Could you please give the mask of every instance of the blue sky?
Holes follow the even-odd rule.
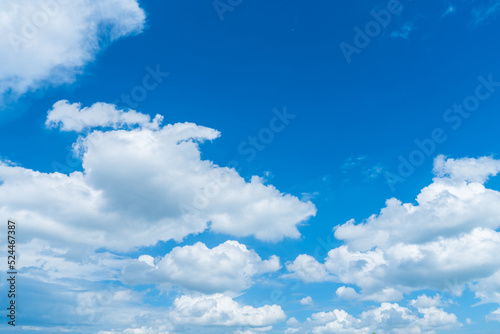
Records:
[[[496,332],[500,319],[500,264],[495,257],[500,248],[499,138],[500,70],[498,38],[500,4],[497,0],[421,1],[366,1],[334,2],[217,0],[207,2],[107,0],[98,4],[88,1],[0,1],[0,217],[18,221],[19,287],[18,332],[55,333],[67,330],[76,333],[478,333]],[[0,331],[12,332],[5,320]]]

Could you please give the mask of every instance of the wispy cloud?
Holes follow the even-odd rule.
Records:
[[[484,24],[486,24],[498,17],[500,13],[500,0],[492,0],[487,5],[483,4],[479,6],[472,9],[472,17],[471,26],[474,27]]]
[[[363,174],[367,180],[374,180],[383,172],[383,168],[381,164],[376,164],[370,167],[366,166],[368,158],[366,155],[360,155],[354,156],[354,155],[347,158],[342,165],[341,169],[344,174],[355,172]]]
[[[406,22],[400,29],[393,31],[390,35],[390,37],[396,38],[400,38],[407,39],[409,38],[410,33],[416,29],[413,22]]]
[[[445,18],[443,17],[456,13],[456,7],[451,4],[446,8],[446,9],[442,15],[441,18]]]

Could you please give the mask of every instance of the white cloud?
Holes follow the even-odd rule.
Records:
[[[306,297],[305,297],[300,300],[300,304],[303,305],[311,305],[313,302],[312,297],[308,296]]]
[[[355,317],[343,310],[336,309],[329,312],[320,312],[312,314],[305,322],[301,324],[296,322],[290,324],[287,333],[293,333],[297,332],[304,333],[325,334],[332,333],[345,333],[370,334],[374,332],[382,334],[397,333],[434,333],[434,330],[456,328],[461,326],[454,314],[450,314],[435,306],[423,307],[419,307],[416,311],[401,306],[396,303],[382,303],[379,307],[373,308],[363,312],[359,317]],[[422,299],[417,300],[409,302],[415,304],[422,303]]]
[[[408,243],[421,243],[442,237],[455,236],[463,232],[469,232],[473,229],[479,227],[495,229],[500,225],[500,206],[495,204],[500,202],[500,192],[485,188],[483,184],[487,179],[489,175],[496,175],[500,169],[500,162],[491,158],[448,160],[444,162],[442,157],[438,157],[435,162],[435,171],[437,175],[432,184],[422,190],[416,200],[418,205],[407,203],[403,204],[395,198],[388,200],[385,207],[381,211],[379,215],[373,215],[361,224],[355,225],[352,220],[336,228],[335,237],[342,240],[353,249],[366,250],[375,247],[387,247],[401,242]]]
[[[382,333],[387,332],[401,333],[414,332],[418,333],[422,332],[427,333],[431,333],[438,329],[442,329],[455,328],[460,326],[456,316],[435,307],[425,308],[417,308],[418,312],[412,312],[409,308],[402,307],[395,303],[382,303],[380,307],[375,309],[363,312],[361,316],[363,322],[377,328],[377,331]]]
[[[488,277],[478,280],[475,284],[471,285],[471,290],[475,292],[475,297],[481,300],[478,304],[489,303],[495,303],[500,304],[500,269],[492,275]]]
[[[469,182],[475,182],[483,184],[489,179],[489,177],[497,175],[500,171],[500,160],[496,160],[490,157],[481,157],[476,159],[472,158],[467,158],[457,159],[447,158],[440,154],[434,161],[434,173],[439,178],[446,178],[450,181],[452,180],[458,182],[466,181]]]
[[[486,317],[487,320],[492,321],[499,321],[500,323],[500,308],[499,308],[495,310],[490,312]]]
[[[271,185],[264,185],[258,177],[254,177],[248,183],[233,169],[218,166],[209,161],[201,160],[198,142],[216,139],[220,134],[215,130],[189,123],[181,123],[154,129],[146,127],[129,130],[93,131],[79,138],[73,149],[82,159],[83,172],[75,172],[68,175],[57,173],[44,173],[13,165],[6,162],[0,162],[0,214],[9,217],[15,217],[26,225],[26,238],[35,237],[56,242],[85,245],[96,248],[127,250],[142,246],[154,245],[160,240],[181,240],[188,235],[202,232],[207,229],[236,236],[253,236],[262,240],[276,241],[286,237],[295,238],[300,236],[297,226],[315,214],[317,210],[311,202],[303,202],[293,196],[281,193]],[[105,104],[93,105],[96,110],[102,108],[108,110]]]
[[[350,252],[346,246],[341,246],[341,247],[334,249],[329,252],[325,264],[326,271],[336,276],[338,282],[343,282],[343,283],[363,281],[364,284],[369,285],[373,284],[372,280],[377,281],[377,272],[379,268],[386,265],[386,262],[381,251],[377,250],[364,253],[362,252]]]
[[[100,331],[111,331],[115,329],[124,329],[145,326],[155,328],[154,333],[167,333],[174,328],[167,316],[173,308],[158,306],[153,307],[144,302],[145,293],[131,290],[109,282],[89,282],[90,276],[82,276],[75,280],[70,280],[66,282],[44,282],[23,275],[23,282],[24,296],[31,301],[23,307],[23,312],[27,313],[32,324],[36,324],[40,333],[63,333],[74,332],[84,334],[96,333]],[[46,306],[48,302],[57,313],[57,318]]]
[[[288,319],[286,323],[288,326],[295,327],[300,325],[300,322],[294,317],[292,317]]]
[[[178,298],[174,301],[174,309],[170,315],[172,320],[175,324],[209,325],[232,326],[242,326],[263,327],[273,325],[285,320],[286,316],[280,306],[276,305],[267,305],[257,308],[250,306],[242,306],[230,298],[221,294],[215,294],[213,295],[205,295],[197,297],[185,296]]]
[[[22,269],[25,276],[44,282],[53,283],[70,284],[71,281],[82,279],[87,279],[90,281],[108,281],[117,280],[123,267],[133,260],[106,252],[95,253],[90,251],[79,249],[73,249],[69,244],[59,248],[51,246],[49,241],[37,239],[36,238],[28,242],[19,244],[18,253],[22,261],[17,265]]]
[[[256,277],[263,274],[277,271],[281,268],[278,256],[272,256],[267,260],[262,260],[256,252],[235,241],[227,241],[211,249],[207,248],[203,243],[199,242],[192,246],[176,247],[162,258],[155,259],[148,255],[141,255],[138,260],[105,252],[84,251],[76,255],[69,244],[64,248],[57,248],[51,247],[48,241],[34,240],[19,245],[19,254],[22,258],[21,267],[25,276],[45,282],[67,284],[85,278],[91,281],[120,281],[131,285],[142,284],[157,284],[161,288],[167,288],[174,287],[206,293],[222,292],[228,295],[235,296],[252,286]],[[0,258],[7,261],[6,256]]]
[[[229,241],[210,249],[201,243],[175,248],[161,259],[145,254],[136,259],[114,255],[102,249],[125,251],[171,239],[180,240],[186,236],[210,229],[215,232],[254,237],[270,241],[299,236],[297,226],[316,212],[313,204],[282,193],[255,176],[248,183],[233,169],[220,167],[200,157],[199,143],[219,137],[219,131],[188,123],[160,126],[147,116],[131,111],[125,112],[105,104],[96,104],[87,109],[63,101],[55,104],[47,123],[69,130],[89,131],[79,137],[73,148],[81,159],[83,171],[69,174],[39,172],[18,166],[8,161],[0,161],[0,215],[15,218],[23,230],[23,241],[19,250],[23,271],[34,287],[30,291],[45,291],[43,300],[57,300],[63,318],[67,318],[79,328],[85,324],[91,333],[97,327],[104,333],[153,333],[194,332],[219,333],[222,327],[235,331],[264,332],[287,317],[279,305],[266,305],[259,307],[244,306],[222,294],[185,296],[177,298],[171,308],[156,308],[144,302],[144,293],[115,287],[139,277],[124,269],[141,268],[146,282],[205,292],[226,292],[232,296],[251,286],[258,275],[276,271],[280,268],[279,257],[273,256],[265,260],[241,243]],[[44,318],[39,304],[33,304],[30,313],[34,319]],[[48,331],[59,331],[58,321],[41,327]],[[103,290],[102,282],[113,282],[114,288]],[[109,131],[91,131],[92,127],[112,127]]]
[[[330,312],[321,312],[312,314],[311,318],[307,318],[308,325],[312,327],[312,332],[316,334],[331,333],[360,333],[364,330],[358,328],[361,327],[361,321],[355,318],[343,310],[339,310],[335,310]]]
[[[70,104],[67,100],[62,100],[55,103],[50,111],[49,110],[45,124],[48,128],[59,128],[63,131],[74,131],[79,132],[97,127],[110,127],[114,129],[122,128],[126,126],[140,125],[145,128],[158,129],[163,117],[158,114],[152,121],[149,115],[142,114],[133,110],[125,111],[116,109],[115,105],[103,103],[96,103],[90,107],[81,108],[81,104],[77,103]]]
[[[423,308],[421,309],[427,308],[438,307],[443,305],[440,295],[436,295],[433,297],[429,297],[425,294],[418,296],[416,300],[412,300],[410,304],[415,307],[418,308]]]
[[[333,278],[327,271],[322,264],[318,262],[315,258],[309,255],[301,254],[292,262],[287,262],[286,267],[290,274],[283,275],[283,277],[297,278],[307,283],[316,282],[321,282],[326,281],[333,280]]]
[[[263,273],[274,272],[280,269],[279,257],[273,256],[268,260],[262,260],[254,250],[247,250],[246,246],[235,241],[227,241],[211,249],[207,248],[205,244],[199,242],[192,246],[176,247],[162,258],[157,260],[155,265],[151,256],[143,255],[139,259],[142,263],[137,262],[124,269],[124,279],[131,283],[141,284],[152,283],[175,286],[206,293],[222,292],[235,295],[251,286],[253,277]]]
[[[262,332],[271,330],[273,325],[285,320],[286,316],[279,305],[264,305],[256,307],[241,304],[222,294],[182,296],[175,298],[171,306],[153,306],[147,303],[147,295],[152,296],[157,301],[163,300],[164,304],[171,304],[166,294],[154,295],[155,291],[135,291],[103,279],[103,275],[96,277],[101,282],[91,282],[91,275],[80,271],[70,275],[71,279],[45,282],[32,275],[36,268],[24,267],[23,272],[31,271],[29,275],[24,275],[23,286],[26,296],[37,296],[25,307],[25,311],[33,322],[40,324],[39,331],[52,333],[74,331],[81,333],[121,334],[142,333],[146,334],[153,333],[214,333],[229,332],[234,330]],[[57,310],[60,317],[47,318],[46,302]],[[48,269],[45,265],[42,270]]]
[[[496,231],[500,226],[500,192],[485,187],[483,183],[500,171],[500,161],[487,157],[476,159],[445,159],[441,156],[436,159],[434,169],[436,175],[432,184],[422,190],[417,199],[418,206],[410,203],[403,204],[395,199],[390,199],[378,215],[373,215],[361,224],[355,224],[352,220],[335,228],[335,236],[346,244],[331,250],[322,264],[306,254],[299,255],[294,262],[286,266],[290,274],[285,276],[299,278],[305,282],[334,281],[345,284],[352,284],[361,288],[359,299],[384,302],[400,300],[404,293],[426,289],[433,289],[459,295],[468,284],[475,292],[477,297],[484,301],[500,303],[500,287],[498,281],[500,266],[496,256],[500,250],[500,233]],[[346,290],[337,290],[341,297]]]
[[[0,50],[0,107],[3,97],[16,98],[30,90],[35,90],[43,86],[71,83],[86,64],[91,61],[102,47],[122,37],[142,32],[145,22],[145,14],[136,0],[106,0],[102,1],[78,0],[44,0],[40,1],[20,0],[16,1],[0,0]]]
[[[359,297],[357,293],[353,288],[349,287],[341,286],[336,291],[336,295],[341,298],[349,300],[356,299]]]

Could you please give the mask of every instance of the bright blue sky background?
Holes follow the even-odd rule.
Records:
[[[347,63],[339,47],[340,42],[353,43],[355,25],[361,27],[373,19],[369,11],[385,8],[386,1],[250,1],[244,0],[220,20],[211,2],[171,1],[140,1],[147,15],[146,28],[143,33],[116,41],[100,52],[73,84],[46,88],[25,94],[0,113],[0,156],[24,167],[49,173],[54,171],[53,162],[64,162],[70,146],[78,135],[49,130],[44,127],[47,112],[57,100],[66,99],[87,106],[99,101],[110,103],[142,82],[147,66],[160,68],[171,75],[133,109],[152,116],[158,113],[164,116],[164,125],[187,121],[219,130],[222,135],[218,140],[201,145],[202,157],[223,166],[233,159],[241,164],[240,174],[248,180],[253,175],[263,176],[280,191],[302,198],[310,195],[318,210],[317,215],[301,228],[302,238],[274,243],[261,242],[251,237],[237,238],[209,232],[186,238],[181,246],[203,241],[210,249],[231,238],[257,250],[262,259],[277,254],[283,263],[294,260],[299,254],[314,254],[319,238],[332,240],[331,249],[342,244],[333,238],[332,228],[352,218],[359,222],[380,210],[390,196],[412,204],[420,190],[432,182],[432,161],[438,153],[455,158],[497,155],[500,150],[498,136],[500,87],[455,131],[443,119],[444,111],[473,93],[480,75],[500,81],[499,10],[477,24],[472,13],[478,8],[499,6],[493,1],[401,1],[404,8],[400,15],[394,15],[388,27]],[[302,321],[313,312],[342,308],[355,315],[375,303],[347,302],[335,297],[336,283],[298,283],[292,280],[280,280],[287,300],[281,304],[286,313]],[[414,140],[428,138],[435,127],[444,129],[448,136],[414,173],[392,191],[384,176],[385,172],[397,173],[399,155],[406,157],[416,148]],[[269,125],[273,108],[282,109],[298,116],[249,163],[238,151],[238,145]],[[470,317],[474,323],[452,332],[476,333],[498,329],[498,322],[486,322],[483,317],[497,306],[489,304],[471,308],[476,301],[469,290],[447,309],[463,323]],[[269,296],[270,287],[256,285],[237,300],[257,307]],[[171,241],[146,249],[152,255],[163,255],[178,244]],[[295,300],[310,295],[316,303],[306,306],[300,305]],[[392,34],[406,25],[411,30],[407,36],[396,37]],[[499,181],[494,179],[487,184],[494,189],[499,189]],[[322,250],[317,260],[322,261],[327,252]],[[140,256],[143,249],[127,255]],[[408,301],[422,293],[404,297]],[[70,169],[81,170],[81,165],[75,165]]]

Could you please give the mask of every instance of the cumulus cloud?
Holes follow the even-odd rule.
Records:
[[[400,300],[404,293],[426,289],[441,290],[459,295],[467,285],[475,292],[477,297],[485,301],[500,302],[498,280],[500,268],[496,255],[500,250],[500,233],[496,231],[500,226],[500,192],[484,187],[485,182],[500,171],[500,162],[490,157],[477,158],[449,159],[439,156],[435,161],[434,171],[436,175],[432,184],[422,190],[417,197],[417,205],[390,199],[378,215],[373,215],[360,224],[350,221],[335,228],[335,237],[344,241],[344,245],[331,250],[323,263],[303,254],[287,265],[288,275],[309,282],[332,280],[339,283],[356,285],[362,289],[359,295],[349,291],[350,297],[383,302]],[[340,298],[347,293],[344,288],[336,291]]]
[[[305,297],[300,300],[300,304],[303,305],[309,305],[313,303],[312,297],[308,296],[306,297]]]
[[[125,251],[156,244],[160,240],[180,239],[207,230],[240,236],[252,236],[269,241],[300,236],[297,226],[317,212],[313,204],[280,192],[255,176],[248,182],[233,169],[218,166],[201,158],[199,143],[219,137],[219,131],[189,123],[160,126],[161,117],[154,118],[132,111],[122,111],[111,105],[99,103],[87,108],[60,100],[49,113],[47,126],[80,133],[73,147],[75,155],[81,159],[83,171],[68,174],[40,172],[19,166],[9,161],[0,161],[0,215],[14,218],[23,228],[23,238],[19,252],[23,260],[21,266],[26,278],[33,286],[30,291],[45,291],[44,300],[58,300],[64,318],[95,333],[95,325],[103,333],[152,333],[195,332],[218,333],[222,331],[260,332],[270,330],[272,325],[287,318],[279,305],[243,306],[231,298],[252,285],[256,276],[280,270],[280,260],[275,255],[263,260],[255,251],[236,241],[228,241],[210,249],[202,243],[175,248],[163,257],[154,258],[146,253],[136,259],[111,253],[116,250]],[[170,308],[155,308],[144,301],[144,293],[123,288],[129,284],[147,283],[176,288],[198,294],[178,297]],[[34,304],[29,311],[35,320],[44,318],[40,304]],[[40,327],[46,331],[56,332],[61,329],[59,321]],[[113,282],[112,289],[103,288],[103,282]],[[119,315],[111,309],[120,309]]]
[[[164,117],[157,115],[152,121],[149,115],[142,114],[133,110],[125,111],[117,109],[115,105],[103,103],[96,103],[90,107],[81,108],[81,103],[76,103],[70,104],[67,100],[62,100],[55,103],[51,110],[49,110],[45,124],[48,128],[59,128],[63,131],[71,131],[80,132],[84,130],[99,127],[110,127],[114,129],[122,128],[126,126],[130,127],[137,125],[145,128],[158,129]]]
[[[397,333],[434,333],[435,330],[455,328],[461,326],[454,314],[448,313],[434,305],[422,305],[425,298],[432,299],[426,296],[421,296],[416,300],[409,302],[416,307],[411,309],[401,306],[396,303],[383,303],[378,307],[373,308],[363,312],[359,317],[355,317],[343,310],[336,309],[329,312],[320,312],[312,314],[304,323],[300,323],[294,322],[292,326],[287,330],[287,333],[293,333],[297,332],[304,333],[325,334],[332,333],[343,333],[370,334],[374,332],[382,334]]]
[[[211,249],[204,244],[199,242],[192,246],[176,247],[169,253],[155,262],[151,256],[145,255],[141,256],[137,262],[124,269],[124,278],[130,283],[156,283],[161,285],[174,286],[206,293],[222,292],[235,295],[239,292],[250,287],[254,276],[265,273],[274,272],[280,269],[279,257],[273,256],[268,260],[262,260],[254,250],[248,250],[246,246],[235,241],[227,241]]]
[[[434,297],[430,297],[425,294],[418,296],[417,299],[411,301],[410,304],[415,307],[423,309],[435,307],[443,306],[443,303],[441,299],[440,295],[435,295]]]
[[[98,334],[140,334],[159,333],[163,334],[176,333],[259,333],[271,330],[273,325],[285,320],[286,316],[280,306],[274,305],[265,305],[261,307],[254,307],[240,304],[229,297],[221,294],[190,296],[186,295],[176,298],[169,309],[163,310],[163,314],[155,310],[143,311],[139,316],[135,316],[136,320],[141,320],[141,326],[130,327],[118,330],[102,330]]]
[[[303,202],[293,196],[279,192],[275,187],[263,183],[262,179],[254,176],[248,183],[233,168],[221,167],[200,158],[199,143],[219,137],[219,131],[189,123],[179,123],[156,128],[148,126],[104,131],[95,130],[85,135],[81,135],[73,147],[75,152],[82,160],[83,171],[69,174],[40,172],[14,165],[5,161],[0,162],[0,213],[25,222],[27,237],[36,237],[57,242],[86,245],[92,247],[125,250],[156,244],[160,240],[181,240],[188,235],[202,232],[206,230],[238,236],[254,236],[260,240],[276,241],[286,237],[295,238],[300,236],[297,226],[315,214],[317,208],[310,202]],[[70,112],[59,118],[53,117],[50,122],[60,121],[63,127],[81,127],[82,112]],[[106,115],[114,106],[99,104],[92,107],[93,113],[99,111]],[[55,105],[51,112],[67,105],[63,102]],[[110,125],[108,116],[102,116],[106,123]]]
[[[352,220],[336,228],[335,237],[344,241],[351,249],[366,250],[376,247],[387,247],[401,242],[408,243],[420,243],[438,239],[439,237],[456,236],[461,233],[469,232],[478,227],[497,229],[500,225],[500,206],[495,204],[500,202],[500,192],[485,188],[484,184],[490,176],[496,175],[500,169],[500,161],[487,157],[476,159],[469,158],[454,160],[439,156],[435,161],[434,171],[436,175],[432,184],[422,190],[416,199],[417,205],[410,203],[403,204],[395,198],[389,199],[379,215],[373,215],[361,224],[357,224]]]
[[[26,306],[26,311],[32,320],[40,324],[40,331],[54,333],[66,330],[77,329],[79,333],[95,333],[99,330],[103,333],[196,333],[202,331],[208,333],[226,332],[223,328],[261,330],[271,329],[273,324],[283,321],[286,317],[281,307],[274,305],[265,305],[257,307],[243,305],[235,301],[229,296],[221,294],[178,296],[170,307],[167,294],[155,294],[154,290],[142,291],[132,290],[124,283],[127,273],[122,271],[122,267],[128,267],[137,262],[129,257],[115,255],[105,252],[87,252],[83,254],[69,246],[65,249],[52,247],[48,242],[36,239],[24,244],[18,244],[19,268],[23,273],[23,286],[26,296],[38,296],[33,302]],[[208,284],[219,286],[225,283],[231,286],[246,285],[251,284],[249,275],[276,269],[279,265],[278,259],[274,257],[264,262],[257,255],[238,242],[229,241],[204,253],[205,249],[198,244],[191,247],[180,247],[175,249],[159,262],[170,256],[180,263],[184,255],[186,261],[195,261],[191,264],[185,262],[182,275],[188,280],[188,270],[193,275],[201,274]],[[58,311],[62,318],[55,317],[46,322],[46,308],[42,306],[48,302]],[[146,299],[147,295],[153,295],[156,300],[164,299],[165,306],[151,306]],[[144,266],[155,266],[155,261],[151,256],[143,255],[140,260]],[[198,284],[201,288],[202,282],[191,279],[185,284]],[[61,319],[75,325],[62,327]],[[202,266],[205,259],[209,261],[203,268],[196,266]],[[194,260],[193,255],[202,257]],[[155,275],[148,273],[146,277]],[[0,260],[7,260],[4,256]],[[6,284],[2,282],[0,288]]]
[[[490,312],[486,317],[487,320],[492,321],[496,321],[500,322],[500,308],[499,308],[495,310]]]
[[[313,257],[305,254],[301,254],[292,262],[287,262],[286,267],[290,274],[286,274],[282,277],[289,278],[297,278],[307,283],[316,282],[321,282],[333,280],[333,276],[326,270],[326,268]]]
[[[349,287],[341,286],[336,291],[336,295],[340,298],[350,300],[358,298],[358,294],[357,293],[353,288]]]
[[[30,90],[35,90],[42,86],[71,83],[86,64],[94,59],[95,55],[106,45],[124,36],[140,33],[143,29],[146,16],[136,0],[108,0],[102,1],[78,0],[44,0],[35,2],[28,0],[12,1],[0,0],[0,50],[0,106],[4,97],[16,98]]]
[[[441,179],[445,178],[449,181],[461,182],[465,181],[470,182],[474,182],[483,184],[492,176],[496,176],[500,171],[500,160],[496,160],[490,157],[481,157],[476,159],[472,158],[465,158],[459,159],[447,158],[440,154],[434,161],[434,174]]]
[[[23,287],[27,293],[35,293],[39,298],[34,298],[25,308],[31,320],[38,323],[37,330],[42,333],[53,333],[73,331],[80,333],[122,334],[151,333],[159,334],[178,333],[228,333],[239,330],[244,331],[248,330],[259,332],[271,330],[272,326],[285,320],[286,316],[279,305],[270,305],[249,306],[238,302],[227,296],[220,294],[205,295],[199,294],[195,296],[183,295],[174,299],[170,306],[153,306],[147,303],[146,292],[136,291],[107,282],[88,282],[86,275],[77,282],[41,282],[29,276],[23,280]],[[54,317],[47,319],[47,310],[44,306],[48,301],[61,317]],[[164,294],[155,296],[156,301],[164,299],[165,305],[168,297]]]
[[[242,306],[230,298],[221,294],[216,294],[212,295],[205,295],[197,297],[185,296],[178,298],[174,301],[174,309],[171,315],[173,322],[177,324],[211,325],[234,326],[244,326],[261,327],[273,325],[285,320],[286,316],[280,306],[276,305],[266,305],[259,308],[255,308],[251,306]]]

